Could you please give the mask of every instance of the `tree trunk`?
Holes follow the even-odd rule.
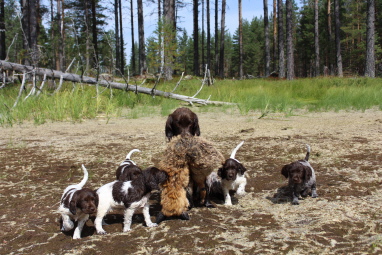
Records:
[[[268,0],[263,0],[264,6],[264,28],[265,46],[264,44],[265,50],[265,74],[264,72],[265,77],[268,77],[270,73],[270,58],[269,31],[268,11]]]
[[[131,57],[132,61],[132,65],[131,70],[132,68],[132,73],[135,74],[136,70],[136,63],[135,48],[134,31],[134,15],[133,10],[134,12],[133,4],[133,0],[130,0],[130,11],[131,29],[131,41],[132,47],[131,51],[132,56]],[[158,2],[160,3],[160,0]],[[159,5],[160,8],[160,4]]]
[[[85,71],[86,73],[89,71],[90,67],[90,54],[91,49],[90,42],[90,33],[89,28],[90,28],[89,9],[89,0],[85,0],[85,27],[86,45],[86,51],[85,56],[86,62]],[[63,69],[62,70],[63,72]]]
[[[202,56],[201,57],[202,63],[202,67],[206,66],[205,65],[205,37],[204,22],[205,24],[204,17],[204,0],[200,0],[202,1],[202,31],[201,46],[202,50],[201,48],[202,53],[201,51]]]
[[[367,76],[373,78],[375,77],[375,23],[375,0],[367,0],[367,18],[366,45],[366,61],[365,76]]]
[[[209,69],[211,70],[211,41],[210,24],[210,0],[206,0],[206,5],[207,25],[207,56],[206,56],[208,68]],[[210,85],[209,83],[208,85]]]
[[[293,34],[293,1],[291,0],[286,0],[286,34],[287,38],[286,41],[287,67],[287,79],[289,80],[293,80],[294,78],[294,55]]]
[[[50,6],[51,24],[50,22],[51,35],[50,39],[52,44],[52,50],[51,54],[52,66],[51,64],[52,69],[54,69],[56,68],[55,63],[56,65],[56,57],[57,51],[56,53],[57,45],[54,40],[55,38],[55,28],[54,23],[55,25],[54,16],[54,3],[53,5],[54,0],[50,0]]]
[[[27,52],[29,56],[24,59],[24,63],[29,64],[37,65],[39,58],[39,52],[37,46],[37,41],[39,28],[38,27],[39,4],[39,0],[21,0],[22,18],[22,27],[24,34],[23,38],[24,42],[24,48]]]
[[[273,0],[273,71],[277,70],[277,1],[275,0]]]
[[[119,17],[120,27],[120,55],[121,55],[120,59],[121,63],[120,66],[121,66],[120,70],[123,76],[124,74],[125,65],[124,42],[123,29],[122,22],[123,18],[122,11],[122,4],[121,0],[119,0]]]
[[[220,52],[219,71],[219,75],[222,79],[225,76],[224,71],[225,67],[224,62],[225,40],[225,23],[226,5],[226,0],[222,0],[221,22],[221,28],[220,47]]]
[[[328,50],[326,58],[327,70],[325,71],[324,72],[325,75],[333,75],[334,67],[333,69],[332,47],[333,43],[332,28],[332,21],[331,4],[331,0],[328,0],[327,5],[327,26],[329,45]]]
[[[280,79],[285,77],[285,62],[284,43],[284,36],[283,17],[283,4],[282,0],[277,0],[277,4],[278,22],[278,35],[279,63],[279,70],[278,70]]]
[[[5,15],[4,4],[5,6],[4,0],[0,0],[0,60],[4,60],[6,57],[6,47],[5,38],[6,34],[5,33],[6,29],[5,24]]]
[[[314,32],[315,50],[315,75],[316,77],[320,75],[320,61],[319,34],[319,19],[318,10],[319,12],[318,5],[318,0],[315,0],[314,3]]]
[[[199,31],[198,24],[198,0],[193,0],[193,39],[194,43],[193,47],[194,51],[193,53],[194,65],[194,75],[198,76],[200,75],[199,66],[199,34],[198,29]]]
[[[145,46],[144,27],[144,22],[143,9],[143,5],[142,0],[138,0],[137,2],[138,10],[138,22],[139,42],[139,62],[140,74],[142,75],[146,73],[146,57]]]
[[[164,0],[164,12],[163,33],[164,46],[163,44],[164,50],[164,72],[166,80],[173,80],[174,56],[174,46],[176,39],[176,28],[174,27],[175,23],[175,0]]]
[[[336,59],[337,69],[337,73],[339,77],[343,77],[342,60],[341,50],[340,27],[340,6],[339,1],[341,0],[334,0],[335,6],[335,31]]]
[[[92,14],[92,41],[94,49],[93,65],[94,67],[97,71],[97,74],[99,71],[99,62],[98,43],[98,35],[97,28],[96,9],[96,0],[92,0],[91,2]]]
[[[215,76],[217,76],[219,72],[219,43],[218,45],[219,38],[218,17],[218,4],[219,0],[215,0],[215,48],[214,46],[215,52]]]
[[[119,25],[119,0],[115,0],[114,3],[114,10],[115,28],[115,55],[116,53],[115,62],[115,66],[116,70],[115,74],[117,75],[121,75],[120,74],[117,70],[119,70],[121,69],[120,64],[120,59],[121,57],[120,50]]]
[[[243,70],[243,39],[242,22],[242,0],[238,0],[239,22],[239,75],[240,79],[242,79],[244,75]]]

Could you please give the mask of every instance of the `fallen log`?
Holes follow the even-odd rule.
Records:
[[[0,69],[7,70],[13,70],[18,72],[27,73],[35,72],[35,75],[44,76],[57,79],[62,79],[68,81],[93,85],[97,84],[104,87],[109,87],[117,89],[129,91],[133,91],[150,95],[155,96],[160,96],[188,102],[188,103],[193,104],[200,104],[205,105],[209,104],[220,105],[235,105],[234,103],[217,101],[210,101],[207,99],[201,99],[178,94],[171,93],[144,87],[140,86],[107,81],[105,80],[97,80],[91,77],[78,75],[76,74],[58,71],[56,70],[36,67],[23,65],[4,61],[0,61]]]

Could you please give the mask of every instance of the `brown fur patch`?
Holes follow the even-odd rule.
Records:
[[[194,182],[202,189],[204,185],[207,176],[214,170],[219,168],[224,162],[224,156],[214,147],[212,143],[200,137],[188,136],[177,136],[170,141],[163,155],[163,159],[159,163],[159,168],[167,173],[169,177],[166,183],[162,184],[163,188],[161,196],[162,211],[165,216],[176,216],[187,210],[189,204],[187,199],[185,190],[189,183],[191,177]]]

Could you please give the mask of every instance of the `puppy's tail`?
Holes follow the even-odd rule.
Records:
[[[82,167],[84,174],[84,176],[82,180],[78,185],[79,186],[82,188],[86,183],[88,179],[88,172],[84,165],[82,163]]]
[[[126,159],[127,160],[129,160],[134,152],[140,152],[140,150],[138,149],[134,149],[132,150],[127,154]]]
[[[241,142],[241,143],[237,145],[237,146],[232,152],[230,157],[231,159],[235,159],[236,152],[237,152],[239,148],[243,145],[244,141]]]
[[[306,143],[307,152],[304,160],[307,161],[309,160],[310,153],[311,149],[309,145],[307,144]]]

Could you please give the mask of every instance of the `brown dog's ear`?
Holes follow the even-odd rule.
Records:
[[[304,171],[303,169],[304,173],[305,181],[308,181],[312,176],[312,171],[310,167],[306,166],[304,166]]]
[[[76,191],[73,195],[73,196],[69,204],[69,211],[74,215],[76,214],[77,202],[77,196]]]
[[[192,128],[194,130],[192,130],[194,135],[199,136],[200,136],[200,129],[198,121],[198,117],[196,116],[194,120]]]
[[[289,165],[286,165],[282,168],[281,173],[281,174],[285,176],[285,178],[288,178],[289,177],[290,167]]]
[[[166,122],[165,129],[165,134],[168,139],[169,142],[173,136],[174,136],[172,128],[173,120],[172,115],[169,115]]]

